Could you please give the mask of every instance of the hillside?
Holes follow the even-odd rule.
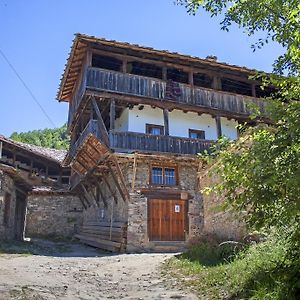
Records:
[[[34,145],[50,148],[60,149],[67,150],[69,147],[69,137],[67,131],[67,126],[65,123],[62,127],[51,129],[36,130],[25,132],[21,132],[19,133],[15,132],[9,137],[13,140]]]

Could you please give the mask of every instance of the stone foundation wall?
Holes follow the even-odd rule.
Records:
[[[203,212],[202,197],[199,191],[197,176],[198,163],[198,159],[181,160],[175,157],[163,157],[163,162],[175,164],[178,166],[179,182],[178,186],[170,187],[154,187],[150,185],[150,165],[158,162],[156,156],[141,156],[136,159],[136,172],[134,188],[132,190],[132,183],[134,175],[134,158],[132,154],[126,157],[120,157],[119,161],[122,166],[123,172],[130,192],[130,200],[128,204],[128,224],[127,247],[127,252],[142,251],[148,251],[155,250],[155,246],[153,242],[149,241],[148,230],[148,218],[147,214],[148,198],[143,192],[143,189],[163,190],[178,191],[178,193],[185,192],[189,194],[188,205],[188,231],[186,234],[186,242],[188,242],[201,234],[203,230]]]
[[[0,239],[14,239],[15,231],[14,223],[15,217],[16,194],[16,190],[15,188],[14,181],[8,176],[0,170]],[[7,224],[4,224],[5,202],[5,197],[10,197],[10,207],[8,215]]]
[[[224,211],[220,208],[224,201],[224,196],[213,193],[207,195],[203,195],[204,217],[204,234],[211,235],[216,237],[221,240],[241,240],[245,236],[246,232],[245,225],[242,221],[240,217],[231,213]],[[203,189],[220,183],[220,177],[216,174],[213,173],[213,168],[207,170],[203,170],[199,175],[200,188]]]
[[[49,236],[64,237],[71,237],[82,223],[83,213],[83,207],[78,197],[67,193],[62,193],[42,194],[33,192],[28,196],[27,201],[26,233],[26,237],[34,237],[38,236],[45,237]]]

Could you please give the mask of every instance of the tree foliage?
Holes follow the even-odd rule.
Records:
[[[198,9],[205,9],[213,16],[222,15],[221,29],[228,31],[233,22],[243,28],[246,34],[251,35],[258,33],[265,34],[265,39],[260,39],[252,46],[254,50],[261,48],[270,40],[275,41],[284,47],[284,53],[275,60],[273,74],[260,74],[264,84],[276,86],[277,92],[269,101],[269,116],[272,122],[273,126],[261,125],[246,131],[237,143],[226,143],[225,147],[218,147],[216,153],[218,161],[216,169],[222,180],[214,189],[222,192],[226,197],[228,206],[237,210],[247,212],[246,217],[249,225],[259,229],[275,229],[282,234],[287,244],[288,249],[287,254],[283,259],[283,263],[278,264],[277,271],[281,274],[280,279],[287,292],[286,297],[290,299],[295,298],[300,289],[300,224],[300,78],[300,5],[299,0],[181,0],[177,1],[186,7],[189,13],[195,14]]]
[[[23,132],[19,133],[15,132],[9,137],[16,141],[22,142],[30,144],[49,148],[62,149],[67,150],[69,147],[69,137],[67,133],[67,126],[66,124],[59,128],[39,130],[35,130],[27,132]]]

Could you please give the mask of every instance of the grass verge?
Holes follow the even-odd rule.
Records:
[[[201,299],[264,299],[268,300],[283,299],[294,299],[289,292],[284,278],[281,272],[281,268],[284,264],[284,257],[286,257],[286,246],[284,240],[271,239],[265,242],[252,245],[236,254],[233,253],[232,249],[224,249],[218,246],[211,246],[206,243],[193,247],[186,253],[182,254],[167,261],[163,268],[163,272],[171,276],[184,286],[192,290],[198,294]]]

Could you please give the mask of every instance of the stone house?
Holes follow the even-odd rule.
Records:
[[[78,34],[74,40],[57,95],[59,101],[69,103],[68,127],[71,137],[71,145],[63,164],[71,167],[70,190],[78,195],[83,205],[83,224],[79,229],[77,237],[87,244],[111,250],[144,251],[156,251],[164,249],[180,249],[203,232],[205,221],[203,198],[199,190],[197,172],[199,163],[197,153],[208,151],[219,137],[225,136],[231,139],[238,139],[237,124],[247,122],[250,126],[256,123],[250,120],[251,104],[255,104],[264,113],[266,104],[259,98],[271,91],[260,89],[260,82],[247,79],[256,71],[218,62],[215,57],[200,58],[124,43]]]
[[[214,185],[214,179],[209,179],[201,170],[201,164],[197,154],[211,149],[219,137],[224,136],[235,141],[239,135],[237,124],[246,122],[254,126],[256,121],[250,120],[251,105],[256,104],[263,113],[266,105],[260,98],[271,91],[259,89],[260,82],[248,79],[255,71],[233,65],[218,62],[215,57],[200,58],[77,34],[74,40],[56,99],[69,104],[68,127],[71,138],[70,151],[47,149],[13,141],[0,135],[0,238],[11,238],[22,239],[25,233],[29,236],[75,236],[87,244],[113,251],[143,251],[180,250],[191,241],[206,232],[217,233],[225,238],[237,238],[241,232],[234,220],[210,213],[210,207],[222,200],[201,196],[200,188],[207,182]]]

